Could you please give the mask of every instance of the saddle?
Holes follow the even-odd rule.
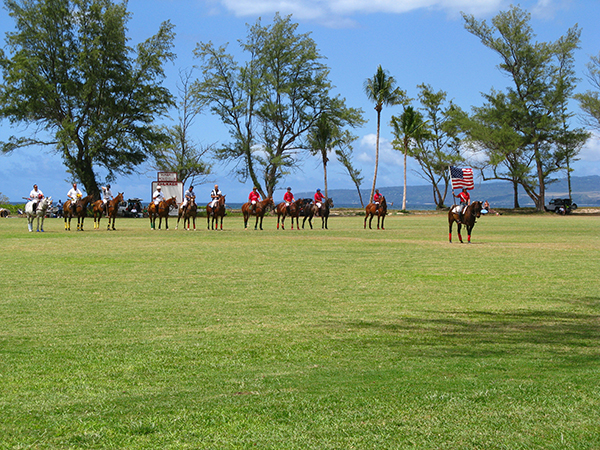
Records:
[[[453,205],[455,206],[451,207],[450,211],[455,214],[459,214],[461,210],[461,205]]]

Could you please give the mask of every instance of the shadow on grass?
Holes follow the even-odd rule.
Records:
[[[594,296],[576,300],[579,307],[585,306],[590,312],[575,312],[540,310],[528,310],[505,312],[479,311],[449,311],[444,317],[440,311],[422,311],[419,317],[401,317],[396,320],[380,321],[353,321],[337,324],[345,329],[360,332],[361,339],[369,339],[365,332],[375,339],[390,339],[388,345],[395,347],[401,346],[416,353],[438,352],[442,350],[446,354],[480,356],[487,354],[512,354],[516,352],[543,353],[565,356],[582,357],[591,356],[597,363],[600,350],[597,344],[600,339],[600,316],[597,312],[600,308],[600,299]]]

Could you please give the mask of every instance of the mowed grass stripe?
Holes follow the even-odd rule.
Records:
[[[600,297],[595,279],[600,260],[598,217],[518,216],[483,217],[475,227],[471,245],[447,244],[447,222],[443,215],[389,216],[384,231],[364,230],[362,217],[331,217],[329,230],[321,230],[318,218],[315,230],[275,230],[276,218],[266,217],[263,231],[244,230],[242,217],[226,217],[224,232],[207,231],[201,218],[194,233],[181,230],[151,231],[147,220],[116,220],[117,232],[94,231],[90,219],[84,233],[65,232],[62,221],[47,220],[45,234],[27,233],[23,219],[0,221],[2,306],[0,337],[0,448],[449,448],[598,448]]]

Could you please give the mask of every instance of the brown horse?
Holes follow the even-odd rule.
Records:
[[[304,229],[304,224],[307,219],[309,220],[309,224],[311,229],[313,228],[312,224],[312,220],[313,216],[320,216],[322,219],[322,229],[328,229],[328,218],[330,214],[330,209],[334,207],[333,200],[332,198],[326,198],[321,204],[320,208],[314,203],[311,208],[307,208],[303,222],[303,227]]]
[[[75,206],[75,213],[73,213],[73,209],[71,206],[72,202],[70,199],[65,202],[63,206],[64,217],[65,225],[65,230],[70,232],[70,223],[72,217],[76,216],[78,220],[77,227],[77,231],[84,231],[84,220],[86,216],[88,204],[92,201],[93,197],[91,194],[76,201]]]
[[[99,200],[93,203],[92,212],[93,210],[94,224],[94,229],[100,229],[100,222],[102,215],[106,212],[108,220],[107,231],[111,229],[111,218],[112,220],[112,230],[115,230],[115,221],[119,204],[123,201],[123,193],[119,193],[113,200],[109,200],[106,205],[106,211],[105,210],[103,201]]]
[[[260,229],[263,230],[262,224],[263,222],[263,218],[268,208],[274,208],[274,203],[272,197],[268,197],[268,198],[262,201],[256,203],[254,210],[250,201],[242,205],[242,211],[244,219],[244,226],[246,230],[249,218],[252,215],[256,216],[255,230],[256,230],[260,219]]]
[[[193,230],[196,231],[196,222],[195,224],[197,213],[197,205],[195,201],[195,196],[191,196],[185,209],[184,211],[183,204],[179,206],[178,213],[178,218],[176,226],[176,230],[177,230],[181,218],[183,217],[183,226],[186,230],[186,222],[188,232],[190,228],[190,218],[193,223]]]
[[[375,203],[370,203],[366,206],[365,211],[366,213],[364,223],[364,229],[366,229],[367,219],[369,219],[369,228],[372,229],[371,224],[374,216],[377,216],[377,229],[380,230],[380,220],[381,222],[381,229],[384,230],[384,221],[387,214],[387,203],[383,195],[378,207]]]
[[[214,208],[210,206],[212,202],[208,204],[206,208],[207,214],[207,229],[219,230],[219,217],[220,219],[220,229],[223,230],[223,219],[226,214],[225,195],[219,195],[216,204]]]
[[[476,201],[466,207],[463,214],[462,223],[459,220],[459,215],[456,209],[456,206],[451,208],[448,213],[449,233],[449,242],[452,243],[452,226],[454,222],[457,222],[457,231],[460,242],[463,243],[461,232],[461,228],[463,224],[466,226],[468,235],[468,243],[471,243],[471,232],[476,222],[476,219],[480,217],[483,206],[481,201]]]
[[[176,197],[172,197],[167,200],[164,200],[159,203],[158,208],[156,206],[153,201],[148,208],[148,213],[152,230],[156,229],[155,223],[157,216],[159,219],[159,224],[158,229],[162,228],[161,227],[163,217],[165,220],[165,227],[168,231],[168,220],[169,212],[171,207],[177,207],[177,202]]]
[[[294,218],[296,221],[297,229],[300,230],[299,221],[299,217],[303,206],[306,200],[301,198],[289,204],[289,212],[285,202],[282,202],[276,206],[277,220],[277,229],[279,229],[280,223],[281,219],[281,229],[284,230],[284,224],[286,216],[290,215],[292,224],[291,228],[294,229]]]

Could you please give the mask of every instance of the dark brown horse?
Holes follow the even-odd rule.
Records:
[[[450,209],[448,213],[449,233],[449,242],[452,243],[452,227],[454,222],[457,222],[457,231],[460,242],[463,243],[461,232],[462,225],[466,225],[468,236],[468,243],[471,243],[471,232],[476,222],[476,219],[481,216],[481,211],[483,208],[481,201],[476,201],[465,208],[462,219],[462,224],[459,220],[459,215],[455,206]]]
[[[292,224],[290,228],[294,229],[294,218],[296,221],[297,229],[300,230],[299,221],[299,217],[306,200],[301,198],[290,203],[289,207],[286,206],[286,202],[282,202],[276,206],[277,220],[277,229],[279,229],[281,219],[281,229],[284,230],[284,224],[286,216],[290,215]]]
[[[168,231],[168,220],[169,212],[171,207],[177,207],[177,202],[176,197],[172,197],[167,200],[162,201],[158,204],[158,208],[153,202],[149,205],[148,209],[148,213],[152,230],[156,229],[155,223],[157,216],[159,219],[159,224],[158,229],[162,228],[161,227],[163,217],[165,220],[165,227]]]
[[[184,210],[182,202],[178,210],[178,218],[176,228],[177,230],[181,218],[183,217],[183,226],[186,230],[186,222],[188,232],[190,228],[190,221],[194,222],[193,223],[193,230],[196,231],[196,223],[195,223],[197,215],[197,205],[195,201],[195,196],[191,196]]]
[[[242,211],[244,219],[244,226],[246,230],[249,218],[252,215],[256,216],[255,230],[256,230],[260,219],[260,229],[263,230],[262,224],[264,216],[266,212],[269,208],[274,208],[274,203],[272,197],[268,197],[268,198],[262,201],[256,203],[255,207],[254,209],[250,201],[242,205]]]
[[[219,224],[218,222],[220,217],[220,229],[223,230],[223,219],[226,214],[225,195],[220,195],[217,197],[217,201],[214,208],[210,206],[212,202],[208,204],[206,208],[207,214],[207,229],[219,230]]]
[[[72,217],[76,216],[78,220],[77,227],[77,231],[84,231],[84,220],[86,216],[88,204],[92,201],[93,197],[91,194],[80,199],[75,202],[75,213],[73,213],[72,202],[70,199],[65,202],[63,206],[65,226],[65,231],[70,231],[70,223]]]
[[[308,218],[310,227],[312,230],[312,220],[313,216],[320,216],[322,220],[322,229],[328,229],[328,218],[330,214],[330,209],[334,207],[333,200],[332,198],[326,198],[321,204],[320,209],[315,203],[309,208],[307,208],[303,222],[303,229],[304,227],[304,223]]]
[[[387,214],[387,203],[383,195],[378,207],[375,203],[370,203],[366,206],[365,211],[366,213],[364,223],[364,227],[366,230],[367,220],[369,218],[369,228],[372,229],[371,224],[374,216],[377,216],[377,229],[380,229],[380,221],[381,223],[381,229],[384,230],[384,221]]]
[[[123,193],[118,193],[118,195],[112,200],[107,201],[106,207],[106,211],[105,210],[103,201],[99,200],[93,203],[92,212],[93,210],[94,224],[94,229],[100,229],[100,222],[102,215],[106,212],[108,220],[107,231],[111,229],[111,218],[112,220],[112,230],[115,230],[115,221],[119,204],[119,203],[123,201]]]

